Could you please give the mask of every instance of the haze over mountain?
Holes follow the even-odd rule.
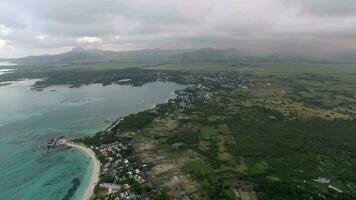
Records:
[[[90,49],[86,48],[76,47],[69,51],[59,54],[49,55],[31,56],[17,59],[13,59],[14,62],[23,63],[65,63],[88,62],[95,62],[115,60],[136,59],[138,60],[152,58],[161,58],[176,55],[180,53],[185,52],[184,50],[171,50],[153,49],[149,49],[134,51],[122,51],[124,52],[102,50],[98,49]]]
[[[308,55],[285,53],[276,52],[276,53],[262,55],[260,54],[254,54],[250,52],[246,52],[236,49],[215,49],[211,48],[193,49],[148,49],[132,51],[111,51],[88,48],[76,47],[69,51],[63,53],[51,55],[30,56],[28,57],[13,59],[11,61],[22,64],[55,64],[95,62],[122,61],[146,61],[169,62],[185,62],[224,61],[236,61],[253,62],[257,61],[274,62],[322,62],[345,63],[356,63],[356,53],[348,52],[349,53],[329,54],[320,54]]]

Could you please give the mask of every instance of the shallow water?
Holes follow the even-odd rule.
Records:
[[[6,74],[7,73],[11,73],[15,71],[15,69],[0,69],[0,75]]]
[[[173,91],[184,87],[174,83],[155,82],[146,84],[141,87],[123,86],[117,85],[103,86],[96,84],[73,89],[63,86],[49,87],[42,91],[36,91],[30,90],[30,85],[34,83],[33,79],[13,83],[9,85],[0,87],[0,199],[33,199],[40,200],[45,199],[58,200],[63,198],[72,186],[72,180],[76,178],[80,179],[80,185],[71,199],[80,199],[85,189],[91,174],[92,166],[90,160],[80,151],[73,149],[62,151],[45,152],[37,147],[42,144],[44,139],[53,136],[65,135],[72,137],[91,135],[109,125],[108,121],[112,121],[121,116],[147,109],[158,103],[165,102],[168,98],[173,97]]]
[[[3,66],[13,66],[17,65],[17,64],[9,62],[1,61],[0,62],[0,67]]]

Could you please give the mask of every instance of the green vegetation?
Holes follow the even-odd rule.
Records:
[[[144,111],[136,114],[132,114],[122,119],[124,120],[120,121],[120,126],[113,129],[114,132],[117,128],[120,128],[122,132],[123,131],[137,131],[137,130],[142,128],[149,123],[156,117],[158,116],[157,113],[156,113],[149,111]]]
[[[197,176],[202,175],[204,175],[203,176],[212,172],[212,169],[209,164],[202,160],[194,160],[189,162],[184,165],[184,169],[187,173],[196,174]]]
[[[255,163],[250,166],[248,170],[249,174],[254,175],[261,174],[265,173],[268,169],[269,168],[268,163],[264,162],[265,161],[261,161],[256,163]]]
[[[56,84],[68,84],[74,86],[93,83],[111,84],[123,79],[133,79],[129,84],[140,85],[155,80],[163,74],[164,79],[195,86],[179,94],[176,100],[158,106],[154,109],[127,116],[110,132],[114,134],[97,133],[94,137],[85,138],[81,141],[88,145],[97,145],[126,140],[116,133],[136,132],[132,139],[135,145],[134,151],[141,159],[150,164],[150,171],[160,182],[165,189],[157,198],[180,197],[184,194],[193,199],[236,199],[236,193],[264,200],[314,199],[356,199],[356,89],[355,84],[356,64],[326,64],[295,62],[257,62],[247,65],[221,61],[201,61],[156,63],[152,61],[147,64],[139,62],[131,63],[94,63],[82,68],[77,65],[51,72],[43,69],[26,74],[26,69],[6,76],[7,80],[26,77],[33,78],[48,78],[37,83],[38,88]],[[130,183],[136,193],[150,190],[140,186],[133,179]],[[112,177],[100,177],[107,182],[113,182]],[[318,182],[318,178],[324,178],[327,182]],[[124,70],[123,66],[138,67]]]
[[[264,77],[252,76],[246,88],[226,87],[220,88],[214,87],[215,95],[208,100],[197,99],[190,108],[186,109],[177,108],[171,109],[167,116],[162,116],[162,120],[169,118],[171,124],[173,119],[178,126],[172,126],[173,130],[166,132],[159,131],[162,124],[150,124],[147,136],[154,139],[156,143],[153,152],[159,150],[167,161],[175,163],[184,162],[172,169],[172,173],[180,169],[198,183],[200,188],[198,193],[189,197],[196,199],[235,199],[235,191],[241,195],[254,196],[260,199],[356,199],[356,168],[356,153],[355,149],[356,115],[353,111],[355,107],[356,89],[346,81],[342,81],[336,78],[320,75],[305,74],[296,76],[292,75],[288,78],[284,77]],[[325,178],[328,183],[317,182],[318,178]],[[170,177],[169,172],[165,172],[163,177]],[[333,187],[344,192],[339,194]],[[200,91],[193,94],[198,96]]]
[[[211,122],[215,122],[222,121],[226,119],[226,117],[222,115],[211,115],[208,117],[208,121]]]
[[[219,130],[212,126],[203,126],[201,130],[203,139],[208,140],[212,139],[216,137],[217,137],[218,131]]]

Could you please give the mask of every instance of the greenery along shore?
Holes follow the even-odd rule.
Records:
[[[186,73],[178,79],[191,86],[177,93],[177,98],[152,109],[119,119],[108,129],[93,136],[78,140],[93,149],[102,163],[100,182],[96,188],[95,199],[135,198],[140,199],[286,199],[356,199],[356,193],[355,145],[356,89],[350,82],[326,76],[305,74],[291,77],[260,76],[237,73]]]

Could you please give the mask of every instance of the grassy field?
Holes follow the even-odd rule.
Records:
[[[298,74],[297,70],[289,70],[288,76],[251,76],[245,88],[229,88],[223,87],[214,91],[218,92],[208,101],[198,102],[189,110],[184,111],[177,109],[158,123],[152,123],[150,137],[156,137],[156,151],[163,152],[158,155],[164,155],[163,163],[175,163],[175,167],[164,175],[170,177],[179,171],[190,177],[198,191],[189,197],[196,199],[235,199],[236,192],[242,196],[261,199],[333,199],[356,199],[356,138],[354,134],[356,130],[356,87],[348,81],[324,75]],[[316,182],[320,178],[327,180],[328,184]],[[339,193],[329,187],[330,185],[344,192]],[[325,74],[332,73],[331,67]],[[270,66],[272,71],[279,69]],[[171,130],[165,130],[168,124]]]
[[[356,64],[326,64],[304,63],[262,63],[257,66],[231,66],[231,64],[222,62],[221,63],[215,62],[199,62],[195,63],[180,63],[164,64],[157,66],[149,67],[146,69],[153,69],[176,70],[199,71],[234,71],[252,73],[256,73],[262,75],[285,75],[302,74],[306,74],[310,73],[313,74],[334,75],[338,75],[343,76],[356,73]]]
[[[130,122],[120,124],[128,127],[127,131],[133,131],[127,124],[131,124],[143,130],[138,131],[135,140],[135,151],[142,160],[148,163],[152,168],[150,172],[168,192],[169,197],[176,198],[186,195],[193,199],[237,199],[236,194],[251,199],[279,199],[283,200],[296,199],[356,199],[356,81],[356,65],[348,64],[282,63],[259,63],[254,66],[240,66],[230,62],[161,63],[129,62],[119,62],[115,62],[78,64],[59,66],[53,71],[41,68],[45,72],[35,78],[47,77],[47,85],[69,84],[76,87],[82,84],[99,83],[110,84],[129,77],[138,85],[157,80],[154,69],[170,70],[172,76],[182,70],[187,72],[181,80],[197,75],[203,87],[196,92],[189,108],[182,108],[168,104],[163,114],[154,118],[149,113],[133,115],[127,118]],[[219,76],[206,76],[220,71],[241,72],[246,75],[246,81],[238,85],[231,86],[231,82],[240,78],[241,74],[236,73],[220,73],[226,82],[204,84],[212,79],[221,80]],[[319,178],[327,180],[327,184],[318,182]],[[207,92],[211,98],[201,100]],[[25,76],[28,70],[18,71]],[[339,194],[333,187],[343,191]],[[234,75],[233,79],[229,79],[227,75]]]
[[[186,195],[193,199],[236,199],[236,194],[250,198],[267,199],[356,199],[356,135],[356,88],[355,83],[356,65],[312,64],[304,63],[260,63],[256,66],[236,66],[229,63],[198,62],[196,63],[162,64],[158,65],[141,63],[96,63],[89,66],[75,66],[76,69],[98,70],[110,74],[110,70],[128,67],[137,67],[147,69],[174,70],[185,70],[201,76],[207,72],[231,71],[247,73],[247,81],[241,86],[213,85],[211,91],[212,97],[207,100],[196,100],[189,109],[171,107],[161,116],[142,128],[136,139],[135,149],[141,159],[153,166],[151,172],[167,190],[170,197],[175,198]],[[329,187],[329,185],[343,191],[339,193]],[[327,180],[327,184],[318,182],[319,178]],[[205,94],[206,91],[200,91],[195,94]]]
[[[202,137],[203,139],[208,140],[216,138],[218,135],[218,129],[212,126],[205,126],[201,128]]]

